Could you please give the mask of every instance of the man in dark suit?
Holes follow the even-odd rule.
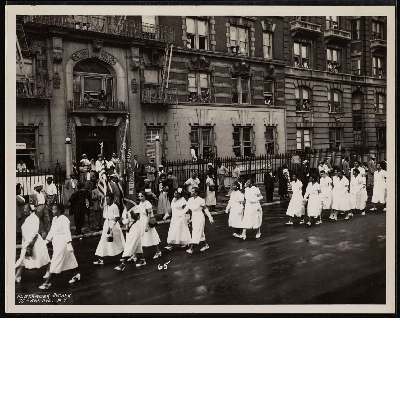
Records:
[[[267,203],[273,202],[273,194],[274,190],[275,178],[270,168],[269,167],[267,171],[264,175],[264,184],[266,193],[266,197]]]

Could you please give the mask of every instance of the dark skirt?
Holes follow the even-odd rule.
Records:
[[[278,194],[281,196],[286,196],[288,193],[288,184],[287,180],[279,180]]]

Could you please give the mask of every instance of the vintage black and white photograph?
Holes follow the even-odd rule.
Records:
[[[8,106],[7,193],[16,190],[16,206],[8,204],[7,228],[7,290],[12,294],[13,312],[39,305],[81,313],[81,306],[229,306],[230,312],[243,312],[238,306],[343,306],[371,306],[370,312],[395,309],[388,300],[394,289],[394,261],[388,263],[388,224],[394,227],[394,16],[392,7],[363,7],[362,11],[337,7],[279,7],[257,7],[253,16],[242,16],[243,8],[232,7],[183,10],[150,6],[141,14],[133,7],[77,7],[76,12],[61,6],[33,9],[18,7],[7,21],[15,27],[15,36],[8,40],[7,58],[16,70],[7,72],[16,101]]]

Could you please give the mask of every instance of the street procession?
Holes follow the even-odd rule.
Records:
[[[76,304],[278,304],[384,302],[387,174],[395,167],[387,162],[386,117],[386,17],[315,16],[285,17],[102,15],[17,15],[16,140],[15,171],[16,183],[15,295],[67,292]]]

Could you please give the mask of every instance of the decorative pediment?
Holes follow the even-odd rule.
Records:
[[[189,68],[190,70],[203,71],[208,71],[210,70],[211,62],[210,60],[206,60],[204,57],[200,56],[198,57],[194,57],[190,59],[189,64]]]
[[[274,32],[276,25],[277,24],[273,24],[272,20],[268,19],[264,19],[266,20],[261,20],[261,24],[264,32],[265,31]]]
[[[115,65],[117,63],[118,59],[111,54],[107,52],[103,51],[102,51],[99,57],[99,59],[111,65]]]
[[[86,47],[86,49],[82,49],[76,52],[71,55],[71,59],[76,62],[84,59],[89,58],[89,51]]]
[[[250,74],[250,70],[251,68],[249,64],[244,62],[239,62],[241,63],[233,63],[232,68],[232,75],[247,76],[251,75]]]
[[[231,119],[233,127],[234,126],[254,126],[255,124],[255,118],[250,118],[250,110],[241,109],[237,111],[237,117],[232,117]]]

